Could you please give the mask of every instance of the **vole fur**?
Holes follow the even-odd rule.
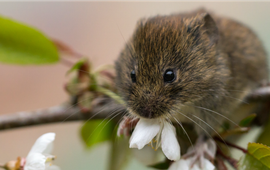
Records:
[[[182,122],[192,120],[200,125],[197,128],[198,133],[205,132],[213,133],[213,129],[217,128],[218,122],[224,120],[225,117],[231,117],[246,95],[259,86],[261,82],[268,80],[268,70],[266,53],[261,42],[250,28],[231,19],[224,18],[200,9],[194,12],[151,17],[139,21],[133,35],[124,48],[116,62],[116,84],[121,95],[125,102],[130,113],[137,116],[150,119],[162,117],[171,119],[175,118]],[[171,83],[164,82],[164,72],[169,69],[173,70],[177,78]],[[136,82],[131,81],[131,73],[134,69],[136,77]]]

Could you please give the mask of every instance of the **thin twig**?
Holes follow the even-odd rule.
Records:
[[[248,95],[247,96],[244,101],[251,102],[267,101],[269,101],[270,99],[270,87],[268,86],[264,87],[261,87],[255,90],[251,93]]]
[[[248,151],[245,149],[241,147],[227,141],[225,141],[225,143],[229,146],[237,149],[242,151],[242,152],[246,154]],[[225,140],[223,140],[218,137],[214,137],[214,139],[222,143],[224,143],[224,141]]]
[[[217,149],[217,154],[224,158],[227,162],[228,160],[228,164],[229,163],[237,170],[238,166],[238,161],[226,155],[218,148]]]
[[[53,42],[59,51],[62,52],[66,53],[78,59],[81,59],[84,55],[81,54],[77,52],[67,45],[61,41],[54,39],[52,39]]]
[[[224,163],[224,162],[219,156],[216,158],[217,166],[218,170],[228,170],[228,169]]]
[[[0,130],[10,129],[15,128],[35,125],[46,124],[50,123],[63,122],[63,120],[68,121],[88,120],[93,115],[97,113],[99,113],[92,119],[103,119],[114,110],[118,109],[120,113],[126,109],[121,105],[117,104],[110,99],[106,98],[108,99],[100,99],[99,104],[92,108],[92,110],[88,112],[82,112],[82,110],[77,106],[71,106],[70,104],[66,104],[52,107],[35,111],[28,111],[2,115],[0,117]],[[116,120],[120,119],[116,116]]]

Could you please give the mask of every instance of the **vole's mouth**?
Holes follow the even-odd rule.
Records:
[[[152,109],[149,107],[144,107],[146,108],[139,107],[141,108],[134,109],[130,109],[132,114],[136,114],[135,115],[142,118],[153,119],[160,117],[162,114],[158,111],[155,110],[157,109]]]
[[[128,108],[133,115],[143,118],[152,119],[163,117],[165,115],[170,111],[168,99],[166,101],[165,98],[160,95],[150,96],[144,95],[141,97],[136,97],[136,96],[132,98],[127,100],[127,104]],[[171,104],[173,103],[171,102],[170,102]]]

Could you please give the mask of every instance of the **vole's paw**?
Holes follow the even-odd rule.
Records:
[[[195,146],[189,148],[186,154],[182,156],[182,159],[190,159],[191,161],[190,168],[192,168],[195,164],[199,165],[200,168],[204,168],[205,166],[205,160],[207,159],[211,162],[213,162],[215,157],[216,151],[216,144],[214,140],[210,139],[206,140],[208,141],[203,141],[201,138],[200,136],[195,145]]]
[[[139,120],[139,118],[132,118],[125,116],[124,116],[122,121],[120,122],[117,132],[117,136],[121,136],[122,135],[126,136],[130,136],[130,131],[135,127]]]

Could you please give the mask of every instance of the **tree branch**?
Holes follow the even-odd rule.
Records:
[[[62,105],[40,110],[27,112],[20,112],[11,114],[1,115],[0,118],[0,130],[10,129],[15,128],[28,126],[44,124],[60,122],[73,121],[93,119],[102,119],[107,118],[107,116],[113,112],[116,114],[120,112],[126,111],[123,105],[118,104],[112,99],[101,97],[95,99],[92,103],[93,107],[92,107],[91,111],[82,111],[82,109],[75,105],[67,104]],[[270,101],[270,87],[262,87],[256,90],[252,93],[246,97],[246,101],[251,102],[261,102]],[[117,116],[114,120],[119,120],[122,116]]]
[[[15,128],[28,126],[44,124],[60,122],[73,121],[93,119],[101,119],[108,118],[107,116],[113,112],[116,114],[120,112],[124,112],[125,108],[121,105],[117,104],[110,99],[101,98],[97,98],[94,102],[95,102],[95,106],[89,111],[83,112],[78,106],[74,106],[67,104],[52,107],[35,111],[28,111],[15,113],[11,114],[1,115],[0,118],[0,130],[10,129]],[[119,120],[121,116],[117,116],[114,120]]]
[[[248,95],[245,100],[248,102],[259,102],[270,101],[270,86],[265,86],[267,87],[261,87],[257,89],[253,92]]]

